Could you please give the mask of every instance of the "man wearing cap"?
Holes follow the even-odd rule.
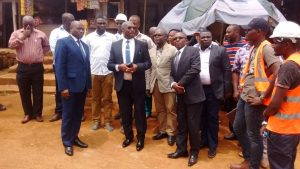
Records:
[[[120,13],[116,16],[115,21],[115,22],[117,26],[117,33],[115,35],[116,39],[119,40],[123,38],[121,25],[122,25],[123,22],[127,21],[127,16],[125,14],[121,13]]]
[[[299,112],[300,106],[300,57],[299,51],[300,33],[300,26],[293,22],[287,21],[279,23],[271,36],[273,40],[272,48],[273,47],[276,55],[282,55],[285,60],[284,64],[280,67],[272,95],[272,99],[269,105],[263,113],[268,120],[266,127],[268,131],[268,155],[271,169],[291,169],[295,168],[294,164],[297,153],[297,146],[299,145],[300,137],[300,116]]]
[[[267,21],[261,18],[255,18],[247,25],[246,40],[250,41],[253,45],[250,51],[249,57],[243,71],[243,75],[240,79],[240,86],[242,91],[237,106],[237,111],[234,122],[234,131],[240,143],[242,149],[244,160],[241,164],[232,164],[229,168],[234,169],[248,168],[259,169],[263,151],[263,142],[260,133],[260,128],[264,119],[263,112],[268,104],[280,64],[281,64],[279,58],[274,55],[274,51],[270,44],[266,39],[266,35],[269,33],[269,26]]]

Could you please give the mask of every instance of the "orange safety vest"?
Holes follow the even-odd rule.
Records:
[[[299,84],[296,88],[289,90],[288,91],[278,111],[275,115],[269,117],[267,127],[268,130],[278,133],[283,134],[300,134],[300,86]],[[286,62],[290,60],[296,62],[300,67],[300,53],[294,53],[284,62]],[[275,87],[273,91],[273,95],[275,92],[277,87]]]
[[[260,94],[261,96],[265,92],[270,84],[269,79],[271,79],[272,75],[267,75],[265,71],[265,64],[263,54],[263,47],[271,43],[266,40],[264,40],[259,46],[255,55],[254,60],[254,84],[256,89]],[[248,73],[250,65],[250,57],[248,57],[247,61],[243,70],[243,75],[240,79],[240,85],[242,89],[245,83],[245,77]],[[265,98],[263,102],[264,105],[268,105],[270,101],[270,97],[266,98]],[[254,48],[253,46],[251,49],[250,55],[251,54]]]

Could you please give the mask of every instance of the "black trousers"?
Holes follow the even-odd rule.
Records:
[[[300,137],[300,133],[298,134],[291,134],[287,135],[275,133],[273,132],[269,132],[268,140],[267,144],[268,152],[268,157],[271,169],[293,169],[295,168],[294,163],[296,158],[297,152],[297,146],[299,145]]]
[[[133,118],[132,120],[133,105],[134,107],[134,113],[135,123],[137,131],[137,139],[144,139],[147,127],[146,117],[145,110],[145,91],[139,92],[135,91],[133,88],[132,82],[124,80],[122,88],[117,94],[122,121],[122,126],[123,126],[126,139],[133,139],[134,135],[133,136],[132,124]]]
[[[61,94],[58,90],[58,86],[56,78],[56,73],[55,75],[55,82],[56,86],[55,97],[56,106],[55,109],[55,113],[60,113],[61,115],[62,111],[62,99]],[[55,73],[55,65],[53,65],[53,69]]]
[[[19,90],[23,108],[25,115],[30,115],[28,116],[34,117],[42,115],[43,103],[43,92],[44,72],[43,63],[27,64],[21,63],[19,62],[18,64],[16,77],[17,83]]]
[[[180,152],[187,151],[187,143],[189,137],[190,149],[190,154],[193,155],[198,155],[199,149],[200,149],[201,135],[200,125],[201,121],[203,102],[192,104],[185,104],[182,96],[178,95],[177,96],[177,102],[176,106],[177,110],[177,119],[178,123],[177,130],[178,130],[176,138],[177,152]]]

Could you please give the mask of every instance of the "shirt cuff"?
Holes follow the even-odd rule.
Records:
[[[119,69],[118,68],[119,64],[116,64],[115,67],[116,71],[119,72]]]
[[[177,83],[176,82],[172,82],[171,85],[171,89],[173,85]]]

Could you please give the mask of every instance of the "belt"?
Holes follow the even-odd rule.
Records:
[[[43,63],[42,62],[34,63],[25,63],[18,61],[19,66],[20,65],[27,66],[32,66],[43,65]]]

